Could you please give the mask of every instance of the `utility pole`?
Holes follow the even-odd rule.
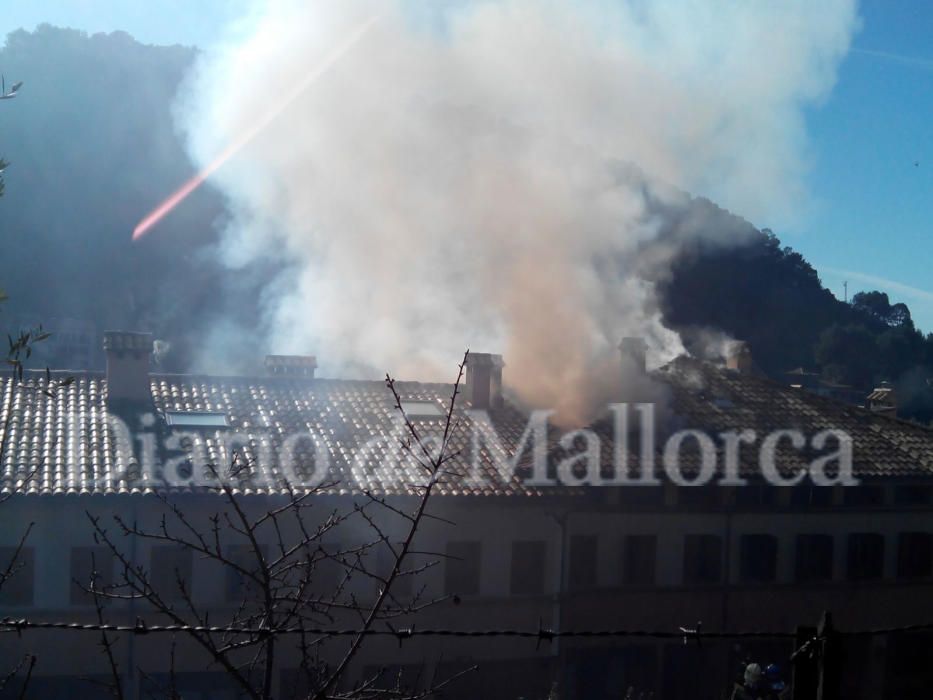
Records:
[[[848,303],[847,292],[847,288],[848,282],[844,280],[844,299],[845,303]]]

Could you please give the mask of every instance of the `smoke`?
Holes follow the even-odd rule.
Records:
[[[565,422],[583,421],[621,389],[617,344],[624,335],[645,337],[653,363],[669,360],[684,350],[676,334],[664,327],[654,301],[653,280],[674,250],[653,246],[663,225],[650,201],[686,207],[686,198],[672,187],[704,194],[754,220],[785,223],[806,206],[804,179],[807,155],[803,108],[827,95],[857,22],[853,2],[732,3],[570,2],[511,0],[468,3],[300,2],[261,3],[224,44],[203,55],[176,110],[196,163],[205,164],[251,129],[367,20],[378,17],[364,35],[211,179],[230,200],[233,217],[224,233],[223,262],[235,270],[271,256],[288,264],[287,281],[267,296],[269,348],[277,352],[314,352],[330,373],[374,375],[388,368],[400,377],[449,380],[452,361],[466,348],[504,353],[506,383],[528,404],[557,408]]]

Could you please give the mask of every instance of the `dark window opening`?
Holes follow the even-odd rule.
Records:
[[[481,544],[477,541],[463,541],[459,542],[449,542],[446,549],[444,590],[446,595],[477,595],[480,591],[481,555]]]
[[[598,541],[596,535],[573,535],[570,542],[569,587],[573,590],[581,590],[595,587],[597,583]]]
[[[882,535],[875,533],[856,533],[849,535],[848,539],[847,576],[849,580],[858,581],[881,579],[883,573],[884,539]]]
[[[104,546],[85,546],[73,548],[71,552],[71,573],[70,600],[73,605],[94,605],[94,595],[90,592],[93,575],[94,590],[103,591],[112,586],[114,582],[113,569],[113,555],[110,549]],[[106,602],[105,598],[99,596],[102,603]]]
[[[899,578],[918,578],[929,577],[933,572],[933,535],[923,532],[906,532],[900,534],[898,538],[898,568],[897,572]]]
[[[400,563],[399,572],[392,584],[389,593],[397,599],[406,599],[412,596],[415,588],[414,584],[415,574],[409,573],[419,567],[414,554],[408,554]],[[386,579],[391,573],[396,561],[399,545],[395,545],[391,550],[387,544],[383,543],[379,546],[377,557],[378,575]],[[379,582],[377,588],[382,586]]]
[[[777,552],[777,538],[771,535],[763,534],[741,535],[740,542],[740,576],[743,581],[750,582],[770,582],[775,580],[776,576]]]
[[[656,582],[656,559],[657,539],[655,535],[631,535],[624,538],[622,553],[622,583],[630,585],[650,585]]]
[[[191,595],[192,570],[192,551],[186,547],[173,545],[159,545],[152,548],[149,581],[159,596],[165,600],[174,601],[184,601],[182,585],[189,596]]]
[[[17,552],[17,547],[0,547],[0,572],[10,572],[0,589],[0,605],[8,605],[12,606],[29,605],[33,604],[35,563],[33,547],[24,547]]]
[[[546,543],[542,541],[515,541],[512,546],[512,561],[510,585],[510,593],[520,595],[542,595],[545,590]]]
[[[721,580],[722,570],[722,538],[715,535],[689,535],[685,537],[684,560],[684,583],[689,584],[702,584],[717,583]]]
[[[832,536],[823,534],[800,534],[796,538],[795,580],[799,582],[807,582],[830,581],[833,576],[833,563],[834,545]]]
[[[261,569],[255,550],[251,545],[234,545],[227,548],[224,553],[232,565],[225,565],[225,598],[228,603],[240,603],[244,601],[258,601],[259,585],[252,576],[258,576]],[[260,554],[265,560],[269,549],[264,545],[260,545]]]

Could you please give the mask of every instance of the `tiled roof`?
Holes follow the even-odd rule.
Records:
[[[285,377],[244,378],[179,375],[152,375],[150,384],[155,412],[132,428],[153,434],[159,453],[158,465],[185,451],[195,455],[187,464],[201,484],[211,478],[209,465],[231,464],[230,439],[248,469],[239,469],[230,481],[243,493],[272,492],[285,477],[265,455],[279,454],[284,440],[301,431],[311,436],[330,458],[329,471],[322,484],[335,494],[368,491],[384,494],[413,493],[425,482],[424,471],[413,462],[399,458],[399,437],[404,433],[392,396],[382,381],[358,381]],[[134,453],[108,423],[106,379],[100,374],[79,374],[71,385],[50,390],[45,372],[27,372],[24,381],[11,396],[12,378],[0,374],[0,432],[9,424],[0,472],[0,494],[17,490],[41,494],[139,493],[180,489],[167,486],[163,473],[149,469],[137,443]],[[466,462],[451,465],[435,492],[450,495],[531,495],[538,492],[515,479],[504,483],[495,472],[489,446],[481,452],[481,479],[470,478]],[[402,400],[436,403],[444,417],[415,419],[418,430],[424,440],[442,436],[452,385],[409,382],[396,383]],[[165,414],[173,412],[214,412],[226,414],[229,428],[176,428],[166,425]],[[509,405],[492,415],[502,445],[515,444],[525,427],[525,416]],[[471,421],[465,411],[471,407],[460,396],[449,450],[463,453],[470,448]],[[313,470],[313,453],[307,439],[295,444],[298,462]],[[54,387],[58,373],[51,374]]]
[[[821,431],[829,429],[842,430],[852,437],[853,467],[856,476],[884,476],[933,475],[933,430],[916,424],[883,415],[801,389],[782,385],[768,379],[740,374],[682,356],[657,372],[671,388],[673,410],[678,427],[698,428],[714,434],[724,431],[752,429],[761,437],[776,430],[800,430],[808,440]],[[810,450],[794,450],[783,440],[778,446],[778,464],[784,470],[806,465],[816,455]],[[745,471],[754,468],[749,461],[742,461]],[[749,450],[751,458],[757,460],[757,455]]]
[[[414,493],[425,478],[416,466],[397,459],[398,415],[384,382],[282,377],[245,378],[180,375],[151,375],[154,417],[141,425],[153,433],[160,464],[185,450],[199,457],[185,463],[197,477],[210,478],[208,464],[228,465],[231,458],[229,442],[233,438],[251,466],[234,477],[235,487],[243,493],[274,493],[283,475],[264,455],[277,454],[290,434],[308,430],[331,460],[326,484],[333,493],[357,493],[364,489],[385,494]],[[0,494],[17,490],[45,494],[140,493],[169,490],[191,490],[194,486],[168,486],[159,469],[149,470],[139,439],[132,451],[108,423],[106,378],[101,374],[79,373],[72,384],[50,391],[45,373],[29,372],[14,394],[10,374],[0,375],[0,427],[5,449],[0,469]],[[683,357],[653,373],[668,389],[667,429],[698,428],[714,433],[751,428],[761,435],[780,429],[799,429],[808,437],[824,429],[842,429],[852,436],[856,475],[933,475],[933,431],[757,377],[740,374]],[[466,478],[466,458],[453,462],[452,473],[439,486],[438,493],[452,495],[539,495],[543,492],[522,484],[520,477],[504,482],[495,474],[489,446],[481,454],[482,480]],[[490,414],[505,451],[499,458],[509,458],[526,427],[526,415],[510,404]],[[170,412],[214,412],[226,415],[229,428],[203,427],[180,433],[163,419]],[[424,401],[446,408],[451,385],[401,382],[397,386],[404,401]],[[468,402],[460,398],[451,448],[461,455],[469,454],[472,428]],[[777,458],[783,469],[806,464],[814,455],[780,444]],[[424,437],[441,435],[443,418],[419,418],[417,424]],[[752,470],[753,450],[744,450],[743,469]],[[304,443],[307,453],[297,453],[310,460],[310,444]],[[603,423],[600,434],[610,439]]]

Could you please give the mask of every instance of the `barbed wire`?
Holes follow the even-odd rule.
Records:
[[[361,630],[357,628],[321,628],[298,626],[275,628],[242,626],[158,624],[148,624],[139,618],[135,624],[85,623],[34,620],[7,617],[0,619],[0,632],[20,632],[28,630],[90,631],[120,633],[148,634],[188,632],[207,634],[222,634],[266,637],[300,634],[308,635],[342,637],[360,635],[371,637],[394,637],[400,641],[416,637],[442,637],[479,638],[502,637],[535,639],[539,642],[571,638],[635,638],[680,639],[687,643],[691,641],[747,639],[751,638],[796,639],[797,632],[758,630],[736,631],[705,631],[699,622],[695,628],[681,627],[675,630],[611,629],[590,629],[554,630],[540,625],[537,629],[502,628],[482,629],[420,628],[413,627],[397,628],[390,626]],[[898,633],[933,631],[933,622],[894,627],[858,630],[835,630],[836,634],[843,636],[877,636]]]

